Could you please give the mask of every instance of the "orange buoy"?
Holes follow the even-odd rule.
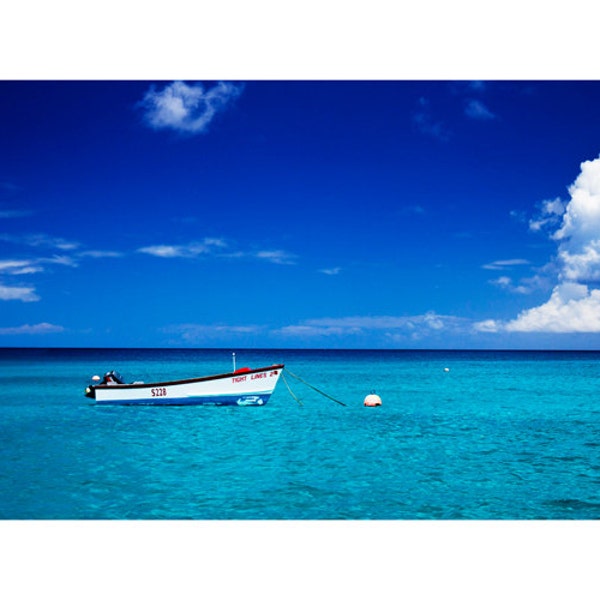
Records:
[[[364,406],[369,407],[381,406],[382,404],[381,398],[373,392],[371,393],[365,397],[364,402]]]

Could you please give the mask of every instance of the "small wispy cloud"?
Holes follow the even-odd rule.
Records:
[[[189,85],[181,81],[176,81],[159,90],[152,88],[147,92],[140,104],[145,110],[145,121],[152,129],[171,129],[182,133],[195,134],[205,133],[209,125],[218,113],[224,111],[231,102],[241,94],[243,86],[239,84],[219,82],[211,88],[207,89],[200,83]]]
[[[80,243],[44,234],[15,235],[7,234],[0,234],[0,241],[27,246],[45,254],[49,250],[60,250],[60,253],[32,258],[6,258],[0,259],[0,274],[5,281],[0,286],[0,299],[5,301],[14,300],[25,302],[37,302],[41,299],[33,286],[25,285],[10,279],[15,277],[30,276],[43,272],[52,271],[53,266],[77,268],[83,259],[89,258],[97,259],[122,256],[122,253],[109,251],[92,250],[76,251],[81,247]],[[29,254],[34,253],[30,249]]]
[[[74,268],[78,267],[79,263],[76,257],[65,255],[55,255],[52,257],[46,258],[42,258],[38,259],[38,263],[52,264],[57,265],[68,266]]]
[[[480,120],[492,120],[496,118],[496,116],[484,103],[479,100],[469,100],[466,105],[465,110],[465,115],[471,119]]]
[[[42,267],[34,261],[28,260],[0,260],[0,273],[3,273],[11,275],[18,275],[31,274],[43,271]]]
[[[335,267],[333,268],[324,268],[319,270],[319,272],[324,274],[326,275],[333,276],[337,275],[343,270],[339,267]]]
[[[552,200],[545,200],[542,204],[538,216],[537,216],[529,221],[529,227],[531,231],[538,232],[544,229],[554,229],[559,225],[566,210],[567,203],[560,198],[556,198]]]
[[[450,90],[452,94],[460,97],[463,107],[464,114],[468,119],[480,121],[492,121],[498,118],[497,116],[481,98],[488,88],[484,81],[452,83]],[[413,111],[412,118],[418,130],[422,133],[445,142],[450,140],[452,132],[445,122],[436,117],[429,99],[421,96],[417,102],[417,108]]]
[[[488,270],[505,270],[517,266],[529,265],[531,262],[525,259],[518,258],[516,259],[499,260],[486,264],[482,265],[482,268]]]
[[[462,81],[455,81],[449,82],[449,88],[451,93],[455,96],[465,97],[463,96],[483,95],[487,91],[489,86],[488,82],[481,80],[466,80]]]
[[[9,301],[14,300],[24,302],[35,302],[40,300],[40,298],[35,292],[35,287],[19,286],[9,286],[0,284],[0,300],[5,301]]]
[[[324,340],[328,342],[342,340],[346,343],[363,339],[377,340],[384,345],[411,342],[417,342],[431,338],[442,341],[448,335],[466,335],[474,333],[471,319],[439,314],[432,310],[424,314],[408,316],[356,316],[333,318],[329,317],[310,319],[273,329],[270,325],[221,323],[211,324],[193,323],[175,324],[162,328],[161,332],[173,336],[169,343],[173,344],[190,343],[211,343],[229,338],[241,342],[254,343],[258,337],[264,340],[271,340],[274,344],[292,340],[315,341]]]
[[[32,325],[27,324],[16,327],[0,328],[0,335],[42,335],[54,333],[61,333],[65,331],[65,327],[44,322]]]
[[[520,223],[526,223],[528,218],[527,215],[526,211],[514,209],[509,211],[509,216],[517,222]]]
[[[405,316],[356,316],[336,318],[326,318],[310,319],[297,324],[286,326],[278,330],[277,334],[288,337],[299,337],[312,338],[338,336],[355,336],[365,333],[382,332],[387,337],[393,337],[397,340],[402,335],[414,340],[433,334],[439,334],[450,331],[455,332],[465,329],[467,320],[459,317],[438,314],[432,311],[421,315]]]
[[[171,245],[165,244],[148,246],[137,249],[137,252],[151,255],[162,258],[192,258],[213,253],[217,249],[223,249],[227,247],[227,243],[224,240],[216,238],[205,238],[201,243],[196,241],[181,245]]]
[[[7,242],[12,244],[26,246],[30,248],[52,250],[62,252],[49,257],[43,257],[27,260],[31,264],[60,264],[68,266],[77,266],[79,258],[106,258],[123,256],[122,252],[99,250],[79,250],[83,246],[80,242],[67,239],[42,233],[38,233],[18,235],[6,234],[4,233],[0,235],[0,241]]]
[[[433,117],[430,101],[422,96],[417,102],[417,108],[413,113],[412,118],[418,130],[422,133],[445,142],[449,140],[451,136],[449,131],[443,123]]]
[[[478,93],[481,93],[485,91],[487,87],[487,85],[485,81],[477,80],[472,81],[468,82],[468,87],[470,91]]]
[[[71,241],[41,233],[22,235],[21,236],[8,234],[0,234],[0,240],[12,243],[36,248],[41,247],[64,251],[71,251],[77,249],[81,245],[77,242]]]
[[[296,256],[286,251],[280,250],[266,250],[262,251],[259,251],[254,254],[259,259],[276,264],[287,265],[291,265],[296,264]]]
[[[538,290],[547,288],[548,286],[547,280],[542,277],[537,275],[527,278],[521,278],[517,283],[510,277],[506,276],[502,276],[490,281],[491,284],[510,293],[526,295]]]
[[[36,234],[25,237],[25,243],[33,247],[44,247],[64,251],[70,251],[75,250],[81,245],[77,242],[70,241],[63,238],[49,236],[44,234]]]
[[[155,245],[139,248],[136,252],[147,254],[158,257],[163,258],[192,257],[197,256],[200,252],[194,252],[192,249],[177,245]]]
[[[0,260],[0,272],[9,275],[28,275],[45,271],[44,265],[57,265],[66,266],[74,268],[79,266],[78,260],[74,257],[66,255],[56,255],[52,257],[42,257],[34,259],[8,259]]]
[[[63,267],[78,268],[83,259],[97,259],[123,256],[120,252],[97,250],[81,250],[82,245],[78,242],[45,233],[15,234],[1,233],[0,242],[27,247],[27,257],[4,257],[0,259],[0,275],[3,280],[0,284],[0,301],[39,302],[41,298],[33,285],[25,285],[19,279],[34,276],[40,273],[46,273],[55,271],[55,267]]]
[[[164,327],[161,331],[164,333],[177,336],[177,342],[196,343],[208,340],[221,340],[225,336],[251,336],[259,334],[265,330],[264,326],[255,325],[206,324],[186,323],[184,324],[177,324]]]
[[[217,238],[206,238],[202,241],[176,245],[163,244],[148,246],[140,248],[136,252],[166,259],[191,259],[201,257],[210,257],[224,259],[245,259],[265,261],[276,264],[287,265],[296,264],[296,256],[284,250],[241,250],[231,249],[231,245],[223,239]]]
[[[511,277],[507,275],[501,275],[495,279],[489,280],[489,283],[509,293],[525,295],[530,294],[538,290],[546,289],[548,285],[547,279],[539,274],[528,277],[521,277],[516,281]],[[518,267],[528,266],[532,264],[527,259],[515,258],[517,259],[498,260],[481,266],[483,269],[495,271],[511,271]],[[537,270],[541,273],[546,269],[544,268]]]
[[[118,258],[123,256],[122,252],[113,251],[91,250],[86,251],[78,252],[77,256],[83,258],[87,257],[92,258]]]

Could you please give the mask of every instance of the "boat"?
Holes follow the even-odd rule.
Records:
[[[97,404],[156,405],[205,405],[262,406],[266,404],[274,390],[284,367],[283,363],[270,366],[252,369],[247,367],[238,369],[229,373],[186,379],[148,383],[140,382],[126,383],[117,371],[109,371],[102,379],[96,375],[92,379],[101,383],[89,385],[85,391],[85,396],[94,399]]]

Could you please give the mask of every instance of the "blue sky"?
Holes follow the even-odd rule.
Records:
[[[0,81],[0,346],[395,348],[600,348],[600,82],[526,80],[468,81],[302,81],[250,80],[198,81]]]

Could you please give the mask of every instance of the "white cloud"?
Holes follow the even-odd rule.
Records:
[[[506,276],[502,276],[497,279],[490,282],[500,287],[507,287],[511,285],[512,285],[512,279]]]
[[[360,333],[362,330],[358,328],[335,326],[301,324],[299,325],[292,325],[286,326],[277,331],[278,334],[288,337],[310,338],[319,337],[325,337],[341,335],[350,335]]]
[[[204,133],[217,113],[225,109],[229,103],[241,93],[243,86],[230,83],[220,82],[206,91],[201,83],[190,85],[180,81],[176,81],[158,92],[153,88],[148,91],[140,105],[146,109],[145,118],[150,127],[157,129],[171,129],[181,132],[193,134]]]
[[[77,267],[78,263],[74,258],[67,256],[55,256],[50,258],[26,259],[10,259],[0,260],[0,272],[9,275],[21,275],[38,273],[44,271],[43,264],[55,264],[73,267]],[[80,253],[82,255],[87,253]]]
[[[205,238],[203,241],[203,245],[207,247],[209,247],[224,248],[228,246],[227,242],[220,238]]]
[[[110,251],[105,251],[92,250],[88,251],[85,251],[78,253],[78,257],[101,258],[117,258],[123,256],[122,252]]]
[[[538,275],[532,276],[534,277],[520,279],[518,284],[513,282],[512,278],[505,276],[501,276],[494,280],[490,280],[490,283],[511,293],[520,294],[529,294],[536,290],[546,288],[547,284],[546,279]]]
[[[600,333],[600,289],[590,289],[585,285],[569,282],[564,282],[555,287],[549,300],[543,305],[524,311],[515,319],[501,326],[503,330],[511,332],[536,332],[540,331],[558,333]]]
[[[32,302],[39,301],[39,297],[35,292],[35,288],[31,287],[13,286],[7,286],[0,284],[0,300],[18,300],[24,302]]]
[[[96,258],[119,257],[123,254],[119,252],[111,251],[85,250],[77,252],[74,251],[81,247],[80,242],[72,241],[42,233],[36,234],[15,235],[7,234],[0,234],[0,240],[10,243],[29,246],[33,248],[49,248],[58,251],[66,252],[74,252],[69,256],[62,254],[53,256],[49,258],[40,258],[29,260],[30,265],[43,263],[52,264],[61,264],[67,266],[78,266],[76,258]]]
[[[320,269],[319,272],[328,275],[332,276],[337,275],[341,272],[341,268],[339,267],[336,267],[332,268],[328,268]]]
[[[270,250],[266,251],[262,251],[256,252],[255,256],[260,259],[276,264],[287,265],[291,265],[296,264],[296,257],[292,254],[282,250]]]
[[[483,92],[485,91],[487,86],[485,81],[484,81],[475,80],[468,83],[468,87],[470,91],[477,92]]]
[[[355,316],[349,317],[309,319],[299,324],[282,327],[277,333],[286,336],[317,337],[337,335],[355,335],[367,332],[383,331],[387,335],[401,332],[409,335],[414,339],[427,334],[437,333],[450,330],[454,332],[464,328],[466,320],[456,317],[438,314],[434,312],[429,312],[422,315],[408,316]]]
[[[478,332],[491,333],[496,333],[502,329],[502,322],[492,319],[482,321],[478,322],[473,325],[473,329]]]
[[[540,212],[540,216],[535,219],[530,220],[529,226],[532,231],[539,231],[544,228],[549,227],[556,227],[560,222],[566,208],[566,202],[559,198],[551,200],[545,200],[542,204]]]
[[[86,251],[43,257],[21,259],[21,258],[0,259],[0,274],[7,280],[11,277],[37,274],[46,271],[47,265],[57,265],[75,268],[78,267],[82,258],[101,258],[122,256],[117,252],[90,250]],[[48,247],[68,252],[79,248],[80,244],[44,234],[40,234],[17,236],[2,233],[0,240],[36,247]],[[18,300],[24,302],[38,302],[40,298],[33,287],[5,282],[0,285],[0,300]]]
[[[581,172],[575,181],[569,188],[571,199],[566,207],[562,226],[553,237],[558,240],[565,239],[571,237],[585,238],[591,235],[596,239],[600,231],[600,157],[594,160],[581,162]]]
[[[562,266],[562,274],[565,279],[573,281],[582,280],[587,280],[600,281],[600,240],[590,240],[575,251],[568,249],[564,244],[557,255]]]
[[[508,259],[506,260],[498,260],[491,263],[486,264],[482,266],[483,269],[492,270],[503,270],[515,266],[527,265],[531,263],[525,259]]]
[[[569,189],[571,199],[567,205],[562,220],[561,226],[551,238],[559,242],[558,258],[562,267],[562,275],[564,279],[574,281],[600,281],[600,158],[593,161],[586,161],[581,164],[581,173]]]
[[[50,258],[42,258],[38,259],[38,263],[55,264],[72,267],[74,268],[79,266],[79,263],[73,257],[64,255],[56,255]]]
[[[529,294],[534,290],[543,287],[544,279],[537,275],[527,278],[520,278],[519,283],[515,283],[511,277],[504,275],[489,281],[493,285],[511,293],[520,294]],[[507,259],[505,260],[499,260],[483,265],[482,268],[487,270],[502,271],[511,270],[515,267],[530,265],[530,261],[523,259]]]
[[[44,322],[39,324],[31,325],[28,324],[16,327],[0,328],[0,335],[38,335],[54,333],[61,333],[65,331],[64,327]]]
[[[506,321],[486,320],[475,325],[475,329],[479,331],[536,332],[571,333],[600,333],[600,290],[592,286],[600,283],[600,158],[581,163],[581,172],[569,189],[571,200],[565,205],[558,199],[546,202],[543,208],[548,220],[534,221],[534,230],[552,223],[561,226],[550,237],[559,243],[557,255],[558,284],[554,287],[550,299],[542,305],[521,312],[514,320]],[[553,218],[562,216],[562,221]]]
[[[153,246],[143,247],[138,249],[137,252],[143,253],[163,258],[170,258],[187,256],[191,256],[182,246],[164,245],[155,245]]]
[[[139,248],[137,252],[143,253],[163,258],[193,258],[202,255],[211,253],[214,248],[220,249],[228,246],[223,240],[215,238],[205,238],[203,242],[193,242],[183,245],[156,245]]]
[[[488,121],[496,118],[496,116],[484,103],[479,100],[470,100],[467,104],[465,111],[465,115],[471,119],[474,119],[482,121]]]
[[[470,100],[467,104],[465,109],[465,113],[469,118],[477,120],[492,120],[496,118],[496,115],[491,112],[481,101],[477,100]]]
[[[322,318],[310,319],[275,329],[265,325],[198,324],[192,323],[173,325],[163,328],[162,332],[175,336],[171,343],[197,343],[231,338],[253,343],[257,339],[269,339],[276,343],[283,339],[296,341],[301,340],[309,342],[325,338],[330,344],[332,338],[345,338],[345,342],[361,340],[361,336],[370,340],[377,339],[383,344],[412,342],[429,338],[444,339],[445,335],[473,333],[468,319],[438,314],[432,311],[421,315],[400,317],[394,316],[356,316],[336,318]]]
[[[34,236],[29,241],[30,245],[37,246],[46,246],[60,250],[65,251],[74,250],[78,248],[80,244],[77,242],[73,242],[66,240],[62,238],[57,238],[45,236]]]
[[[31,274],[43,271],[43,268],[38,265],[33,261],[27,260],[0,260],[0,271],[9,275],[16,275]]]
[[[67,251],[74,250],[81,245],[77,242],[73,242],[60,237],[56,237],[45,234],[31,234],[19,236],[7,234],[0,235],[0,239],[12,243],[26,245],[32,247],[45,247],[57,250]]]
[[[413,121],[421,133],[431,136],[445,142],[449,140],[451,136],[449,131],[443,123],[434,119],[429,100],[421,96],[417,102],[418,108],[412,115]]]
[[[162,244],[139,248],[137,252],[146,254],[162,258],[195,258],[201,256],[210,256],[219,258],[234,259],[258,259],[276,264],[289,265],[296,263],[296,256],[284,250],[236,251],[229,250],[229,244],[221,238],[206,238],[201,242],[191,242],[187,244],[177,245]]]
[[[193,343],[209,339],[221,339],[225,336],[230,335],[236,336],[253,335],[258,334],[265,329],[261,326],[255,325],[238,325],[216,324],[211,325],[188,323],[184,324],[173,325],[163,328],[163,332],[176,335],[178,336],[178,341]]]

